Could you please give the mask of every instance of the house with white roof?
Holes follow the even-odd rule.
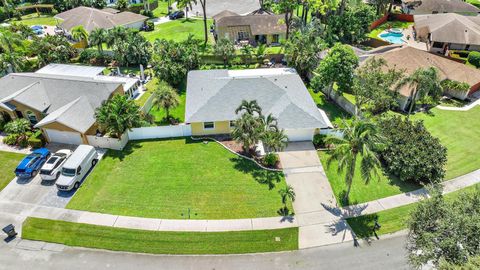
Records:
[[[329,129],[333,127],[324,111],[317,107],[300,77],[294,69],[281,68],[277,69],[229,70],[205,70],[189,71],[187,85],[185,121],[191,125],[192,135],[229,134],[234,126],[234,121],[241,116],[234,112],[243,100],[256,100],[265,115],[271,114],[277,118],[279,128],[284,129],[290,141],[303,141],[312,140],[314,135],[318,133],[323,129]]]

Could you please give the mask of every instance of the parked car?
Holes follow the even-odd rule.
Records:
[[[82,181],[85,176],[90,169],[97,163],[98,159],[98,154],[93,146],[87,145],[79,145],[73,153],[62,166],[61,174],[57,180],[56,185],[58,190],[63,191],[69,191],[75,188],[79,188]]]
[[[22,178],[30,178],[36,175],[36,174],[40,169],[50,155],[50,151],[45,148],[41,148],[35,150],[21,161],[16,168],[15,171],[16,176]]]
[[[63,149],[58,151],[49,158],[42,167],[39,174],[42,179],[47,181],[54,180],[58,179],[61,173],[62,166],[66,161],[72,154],[72,151],[68,149]]]
[[[169,17],[170,20],[174,20],[182,18],[186,15],[185,14],[183,11],[179,10],[180,11],[176,11],[170,14]]]

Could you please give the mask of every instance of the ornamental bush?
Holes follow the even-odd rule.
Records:
[[[413,181],[421,184],[442,182],[445,175],[445,166],[447,159],[447,149],[441,145],[439,139],[431,135],[420,120],[415,122],[397,116],[395,117],[380,119],[381,134],[385,139],[385,147],[380,153],[383,161],[388,172],[399,177],[403,181]]]
[[[279,159],[277,154],[273,153],[269,153],[267,154],[266,154],[263,160],[264,165],[268,166],[269,167],[274,167],[277,163]]]
[[[468,62],[478,68],[480,67],[480,52],[474,51],[473,51],[468,54]]]

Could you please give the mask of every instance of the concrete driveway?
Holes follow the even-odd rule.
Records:
[[[225,10],[231,11],[241,15],[250,13],[260,8],[259,1],[257,0],[208,0],[206,9],[207,17],[211,17]],[[193,15],[196,16],[203,16],[203,11],[200,3],[192,7],[192,12],[189,12],[189,16]]]
[[[299,225],[299,248],[308,248],[317,246],[349,241],[353,240],[353,235],[351,229],[335,210],[337,206],[334,195],[316,151],[312,142],[290,142],[285,151],[279,153],[281,163],[283,168],[287,183],[294,188],[296,196],[293,206],[295,212],[295,216]]]

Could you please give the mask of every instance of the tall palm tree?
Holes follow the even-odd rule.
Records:
[[[235,111],[236,114],[240,113],[238,112],[243,112],[247,114],[254,115],[255,113],[259,115],[261,115],[261,108],[258,104],[256,100],[248,101],[246,100],[242,100],[241,104]]]
[[[20,69],[22,61],[21,62],[22,57],[16,52],[16,48],[24,48],[21,37],[17,34],[9,31],[0,31],[0,48],[4,55],[2,58],[4,62],[5,61],[9,63],[14,72],[16,72]]]
[[[408,119],[415,105],[417,99],[426,97],[428,95],[432,96],[436,100],[440,97],[443,91],[440,80],[439,76],[438,71],[435,67],[430,67],[426,68],[419,68],[410,75],[401,80],[397,87],[397,88],[402,87],[406,85],[411,88],[410,97],[410,104],[407,117]]]
[[[350,124],[345,123],[346,128],[344,130],[343,137],[328,137],[325,142],[328,144],[334,145],[335,147],[327,161],[327,165],[329,168],[334,160],[338,162],[338,173],[342,172],[346,170],[345,181],[347,188],[344,198],[344,202],[348,202],[349,195],[354,177],[356,172],[356,165],[359,158],[361,159],[361,177],[367,185],[374,175],[378,177],[378,171],[380,167],[380,162],[375,152],[382,147],[382,139],[375,124],[374,123],[362,120],[356,119]]]
[[[92,46],[97,46],[99,52],[103,52],[103,43],[106,42],[107,38],[107,33],[105,29],[101,28],[96,28],[92,30],[89,36],[89,45]]]
[[[78,25],[78,26],[73,27],[71,31],[72,36],[75,40],[80,41],[84,40],[88,45],[88,33],[82,25]]]
[[[263,125],[264,129],[265,132],[270,131],[277,131],[278,129],[278,121],[276,117],[275,117],[271,114],[267,115],[269,116],[260,115],[260,120]],[[254,104],[251,106],[255,106]]]
[[[242,147],[245,153],[249,153],[251,146],[255,145],[259,140],[262,134],[262,127],[260,121],[258,121],[258,117],[253,116],[252,114],[245,113],[235,121],[235,126],[231,134],[232,138],[236,141],[242,144]]]
[[[160,82],[155,90],[153,104],[159,108],[163,108],[165,110],[166,114],[166,119],[169,120],[170,118],[170,109],[177,107],[179,104],[179,97],[175,90],[168,83],[161,81],[163,82]]]

